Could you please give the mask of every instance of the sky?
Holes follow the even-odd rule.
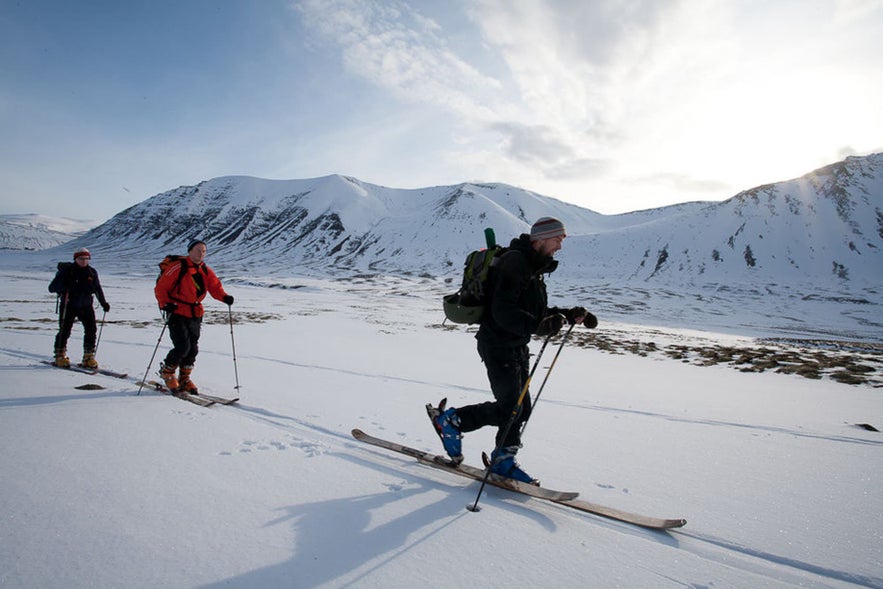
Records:
[[[883,0],[753,0],[706,2],[687,0],[261,0],[81,0],[0,0],[0,213],[37,213],[101,221],[155,194],[219,176],[244,175],[278,179],[298,179],[340,174],[399,189],[475,182],[504,182],[610,215],[697,200],[723,200],[756,185],[790,179],[848,156],[883,152],[883,34]]]

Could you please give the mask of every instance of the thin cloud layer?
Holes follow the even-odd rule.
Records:
[[[883,50],[881,0],[779,0],[763,3],[697,3],[684,0],[458,0],[425,3],[412,0],[273,0],[257,3],[178,2],[159,0],[148,4],[118,3],[96,12],[69,3],[50,8],[25,2],[8,6],[0,19],[0,111],[2,202],[10,212],[49,212],[87,205],[107,216],[160,191],[217,176],[241,174],[272,178],[307,178],[338,172],[387,186],[414,187],[473,181],[506,182],[610,214],[692,200],[719,200],[756,185],[789,178],[850,155],[883,150],[883,81],[877,61]],[[22,201],[43,208],[35,211],[17,209]]]

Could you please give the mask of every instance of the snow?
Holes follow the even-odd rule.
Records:
[[[211,300],[194,378],[207,393],[234,395],[233,337],[242,398],[238,406],[204,408],[139,388],[132,382],[143,375],[162,331],[152,296],[153,276],[105,272],[96,260],[112,308],[102,332],[98,358],[107,367],[130,373],[130,381],[46,367],[55,333],[53,296],[45,290],[52,273],[0,267],[5,292],[0,303],[0,554],[0,587],[587,587],[883,587],[882,434],[855,427],[859,423],[883,424],[881,394],[873,388],[771,373],[745,374],[725,365],[702,367],[672,360],[565,345],[526,431],[520,463],[550,488],[580,491],[582,499],[653,516],[687,518],[685,528],[667,532],[651,531],[490,487],[482,493],[480,513],[467,512],[479,485],[352,439],[352,428],[438,453],[441,448],[422,407],[445,396],[454,407],[491,398],[470,328],[442,326],[437,283],[427,280],[290,278],[282,289],[250,286],[223,274],[237,320],[232,336],[225,305]],[[701,337],[730,342],[735,336],[643,328],[601,318],[597,333],[633,332],[656,340]],[[493,430],[486,428],[464,437],[466,461],[478,465],[481,451],[492,449]],[[72,359],[79,359],[83,329],[77,324],[68,347]],[[534,382],[541,382],[555,349],[548,347]],[[165,335],[150,373],[170,346]],[[101,390],[76,389],[91,382]],[[555,303],[555,278],[548,282]]]

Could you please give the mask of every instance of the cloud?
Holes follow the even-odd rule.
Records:
[[[467,4],[467,16],[481,34],[484,50],[495,56],[502,68],[484,69],[474,53],[461,53],[447,42],[453,35],[443,24],[402,1],[380,2],[345,0],[302,0],[294,6],[318,41],[339,50],[343,70],[393,93],[398,100],[416,105],[429,105],[458,115],[461,132],[474,136],[456,146],[462,151],[474,149],[486,166],[494,158],[500,159],[497,169],[510,169],[513,163],[550,178],[589,176],[609,168],[610,149],[622,145],[632,132],[622,122],[635,112],[634,101],[641,99],[624,95],[632,88],[623,82],[620,60],[646,51],[654,24],[677,2],[662,0],[631,2],[514,2],[487,0]]]
[[[413,10],[404,2],[364,2],[341,0],[303,0],[295,5],[309,29],[339,47],[343,67],[348,73],[365,79],[394,93],[400,100],[432,104],[471,118],[489,119],[494,113],[488,106],[492,97],[500,92],[501,84],[494,77],[483,74],[449,48],[439,33],[440,27],[435,21]]]
[[[581,182],[604,182],[605,192],[640,192],[643,199],[676,202],[682,197],[724,198],[733,190],[801,172],[811,154],[826,159],[844,144],[863,151],[879,116],[867,113],[881,90],[865,73],[880,43],[864,20],[878,15],[880,0],[807,0],[765,4],[697,3],[684,0],[471,0],[438,7],[434,3],[361,0],[301,0],[295,5],[314,41],[338,52],[341,69],[387,93],[391,110],[418,112],[424,117],[414,129],[432,136],[432,146],[422,147],[451,173],[529,185],[557,195]],[[432,118],[445,122],[432,128]]]
[[[503,136],[503,149],[508,156],[522,163],[546,166],[574,157],[574,150],[547,126],[539,125],[527,125],[510,122],[499,122],[490,127]]]
[[[683,173],[660,173],[643,176],[633,178],[631,181],[638,185],[655,186],[667,186],[673,191],[679,193],[699,193],[706,194],[710,192],[722,192],[734,189],[731,185],[725,182],[710,180],[697,179],[691,175]]]

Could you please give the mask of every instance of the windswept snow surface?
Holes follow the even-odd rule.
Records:
[[[194,377],[206,393],[234,395],[234,340],[242,401],[238,406],[204,408],[137,387],[161,334],[150,278],[101,273],[111,308],[97,355],[104,366],[129,373],[130,380],[80,374],[46,366],[55,336],[54,298],[46,290],[51,273],[0,269],[4,286],[0,309],[0,588],[72,587],[590,587],[883,587],[883,436],[854,424],[883,424],[883,403],[878,389],[776,374],[745,374],[724,366],[700,367],[675,361],[565,346],[526,430],[520,463],[550,488],[580,491],[582,499],[653,516],[687,518],[687,527],[669,532],[650,531],[493,488],[484,490],[479,514],[464,509],[475,500],[479,485],[351,439],[352,427],[436,453],[441,449],[422,407],[446,396],[453,407],[491,399],[470,329],[442,327],[435,282],[285,279],[277,289],[246,286],[226,276],[236,322],[232,336],[225,305],[211,300]],[[464,437],[466,461],[480,465],[480,451],[492,449],[493,430],[486,428]],[[76,324],[68,349],[74,360],[81,353],[82,327]],[[555,350],[549,346],[534,381],[541,383]],[[604,321],[597,330],[642,328]],[[150,372],[170,347],[166,334]]]

